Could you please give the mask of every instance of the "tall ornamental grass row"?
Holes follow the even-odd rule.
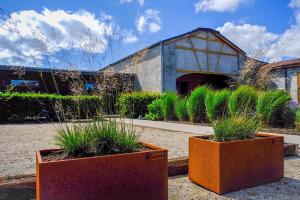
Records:
[[[291,98],[285,91],[281,90],[269,90],[271,91],[262,92],[259,94],[256,108],[257,108],[257,113],[258,117],[263,124],[263,125],[268,126],[274,126],[283,125],[285,120],[283,115],[288,108],[288,104],[291,99]]]
[[[206,119],[205,97],[210,88],[207,86],[202,86],[195,89],[188,98],[187,103],[187,109],[189,116],[191,122],[204,122]]]
[[[233,91],[229,99],[228,108],[229,106],[229,111],[231,115],[242,115],[246,113],[255,113],[256,111],[256,105],[258,97],[258,95],[257,91],[254,87],[248,86],[241,86],[236,89],[238,90]]]
[[[175,112],[176,116],[181,122],[187,120],[188,118],[187,106],[187,102],[186,98],[178,98],[178,99],[175,104]]]
[[[228,115],[228,100],[230,96],[231,92],[229,90],[225,89],[218,91],[211,91],[206,94],[205,101],[205,105],[208,119],[212,122],[215,120],[219,119]]]
[[[176,93],[172,92],[166,92],[161,98],[161,106],[163,117],[165,121],[174,119],[175,115],[175,104],[177,97]]]

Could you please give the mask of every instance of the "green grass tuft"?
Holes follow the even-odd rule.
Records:
[[[202,86],[195,89],[188,98],[187,103],[187,108],[190,119],[193,122],[201,122],[205,121],[206,117],[205,98],[206,95],[209,90],[209,87],[207,86]]]
[[[164,120],[170,120],[174,119],[175,113],[175,109],[174,111],[175,105],[175,104],[177,97],[176,93],[172,92],[166,92],[161,98],[161,106]]]
[[[228,100],[230,96],[231,92],[229,90],[225,89],[224,90],[216,91],[211,91],[207,93],[205,100],[205,104],[208,118],[211,122],[220,118],[228,115]]]
[[[141,147],[141,145],[138,141],[138,137],[133,130],[127,128],[124,124],[120,123],[119,127],[115,121],[95,121],[95,122],[79,125],[67,125],[58,129],[58,133],[55,137],[55,144],[62,148],[67,155],[74,156],[99,155],[105,155],[127,153],[138,151]]]
[[[258,124],[259,124],[256,118],[252,117],[246,118],[248,117],[240,116],[232,116],[232,117],[221,119],[213,123],[213,127],[216,141],[221,142],[237,140],[242,140],[254,138],[256,132],[259,126]]]
[[[256,111],[256,106],[258,95],[256,90],[254,87],[246,86],[240,86],[237,90],[233,91],[229,99],[229,111],[231,115],[240,115],[248,113],[255,113]]]
[[[181,121],[185,121],[188,117],[187,108],[187,102],[186,98],[181,98],[176,101],[175,108],[176,117]]]
[[[67,125],[63,125],[57,130],[57,134],[54,138],[55,142],[55,144],[62,148],[67,155],[74,156],[82,156],[87,155],[91,153],[91,144],[93,139],[93,135],[88,131],[87,127],[79,125],[75,125],[71,126]]]
[[[287,93],[282,90],[271,90],[269,91],[263,92],[259,94],[256,109],[257,109],[257,113],[260,120],[264,125],[269,126],[276,126],[280,124],[284,124],[283,114],[287,108],[288,104],[291,99],[291,98]]]

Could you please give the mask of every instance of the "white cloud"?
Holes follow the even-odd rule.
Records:
[[[195,11],[197,12],[204,11],[202,12],[212,11],[221,12],[230,11],[234,11],[240,6],[243,4],[247,4],[252,2],[254,0],[199,0],[195,5]]]
[[[147,9],[144,14],[143,14],[137,19],[136,24],[137,29],[140,33],[148,31],[152,33],[153,33],[157,32],[161,30],[162,21],[161,18],[161,14],[159,11],[152,9]]]
[[[290,7],[295,8],[300,8],[300,0],[291,0],[289,4]]]
[[[242,49],[247,51],[247,53],[252,54],[256,52],[258,50],[262,48],[266,47],[271,44],[277,40],[279,36],[275,34],[268,32],[266,27],[262,26],[246,24],[241,25],[230,22],[226,22],[222,27],[218,27],[217,30],[221,32],[221,34],[222,34],[235,43]]]
[[[134,1],[132,0],[120,0],[120,1],[121,4],[126,3],[130,3]],[[137,0],[140,6],[143,6],[145,2],[145,0]]]
[[[289,6],[294,9],[294,23],[289,27],[281,34],[276,34],[268,31],[266,27],[262,26],[246,24],[241,25],[230,22],[225,23],[222,27],[217,28],[220,32],[243,49],[250,55],[258,51],[263,50],[264,56],[267,61],[278,60],[289,58],[300,58],[300,47],[299,43],[300,39],[300,0],[290,0]]]
[[[86,11],[70,12],[62,10],[57,10],[53,11],[45,9],[40,13],[33,10],[26,10],[12,13],[10,18],[0,18],[0,57],[1,63],[19,65],[32,65],[32,61],[42,60],[48,55],[53,55],[62,50],[74,50],[87,51],[93,53],[103,53],[107,48],[109,38],[115,37],[115,35],[124,33],[114,21],[113,23],[113,17],[102,12],[100,17],[97,17],[93,14]],[[128,37],[124,40],[127,42],[133,42],[137,40],[132,32],[124,34]]]
[[[123,42],[126,43],[133,43],[138,41],[138,39],[136,35],[134,34],[132,30],[124,30],[123,33]]]

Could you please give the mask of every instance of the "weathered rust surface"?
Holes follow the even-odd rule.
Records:
[[[268,183],[278,181],[283,178],[284,172],[284,163],[283,159],[284,155],[284,142],[283,136],[273,135],[260,133],[256,135],[262,137],[248,140],[224,142],[217,142],[197,137],[190,137],[189,144],[189,177],[191,181],[219,194],[223,194],[229,192],[239,190],[245,188]]]
[[[41,158],[42,153],[52,151],[50,150],[37,151],[37,165],[36,188],[36,194],[37,200],[69,199],[78,200],[88,200],[93,199],[112,200],[116,199],[133,200],[145,199],[148,200],[168,200],[168,165],[167,150],[153,145],[143,144],[153,150],[141,152],[115,155],[73,159],[48,162],[43,162]]]

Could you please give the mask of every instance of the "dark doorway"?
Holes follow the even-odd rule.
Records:
[[[197,87],[203,85],[208,85],[213,88],[216,89],[222,89],[228,87],[228,83],[231,78],[227,76],[223,75],[208,74],[194,73],[190,73],[192,74],[187,74],[183,75],[176,79],[176,83],[177,91],[180,94],[185,96],[187,95]]]
[[[177,89],[179,93],[180,94],[185,96],[189,94],[190,89],[189,88],[189,82],[183,81],[179,82],[177,84]]]

